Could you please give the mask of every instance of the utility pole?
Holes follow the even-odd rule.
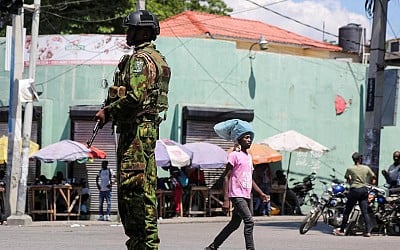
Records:
[[[29,147],[30,143],[32,122],[33,108],[33,104],[34,96],[37,96],[34,89],[31,85],[30,89],[31,95],[31,99],[26,102],[25,108],[23,128],[22,141],[22,153],[21,158],[22,162],[19,182],[18,193],[17,205],[16,210],[16,216],[10,219],[16,220],[17,224],[21,224],[26,225],[32,223],[32,219],[29,215],[25,214],[27,187],[27,183],[29,164]],[[37,44],[39,28],[39,22],[40,8],[41,0],[34,0],[34,5],[24,5],[24,8],[28,10],[33,12],[31,35],[31,41],[29,67],[29,79],[35,79],[36,65]]]
[[[145,2],[147,1],[143,0],[138,0],[136,4],[136,10],[145,10]]]
[[[378,178],[379,168],[380,146],[382,109],[383,93],[384,75],[385,63],[384,59],[385,53],[386,24],[387,18],[387,12],[388,0],[375,0],[374,9],[372,32],[371,38],[370,55],[366,93],[366,111],[364,125],[364,163],[370,166]]]
[[[23,73],[23,15],[20,13],[13,13],[12,20],[13,27],[12,28],[11,55],[10,80],[10,93],[9,104],[8,127],[8,147],[7,176],[6,208],[6,216],[15,215],[16,213],[16,205],[20,173],[20,168],[21,164],[20,160],[21,138],[21,105],[19,97],[19,80],[22,79]]]

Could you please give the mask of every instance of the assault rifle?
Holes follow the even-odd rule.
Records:
[[[100,120],[99,118],[96,122],[96,123],[92,131],[92,135],[91,135],[90,139],[87,140],[87,147],[90,148],[93,143],[94,140],[97,135],[98,131],[103,127],[103,125]],[[102,109],[106,106],[107,102],[107,100],[106,100],[102,103],[101,108]]]
[[[101,126],[101,121],[99,120],[98,119],[93,129],[92,134],[89,140],[87,140],[87,144],[88,148],[90,148],[99,130]]]

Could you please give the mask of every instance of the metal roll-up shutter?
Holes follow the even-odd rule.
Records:
[[[197,142],[206,142],[214,144],[219,146],[226,150],[233,147],[233,142],[224,140],[217,135],[213,129],[214,125],[218,123],[214,121],[194,120],[186,120],[186,133],[183,141],[184,143]]]
[[[224,140],[216,135],[213,128],[216,122],[205,121],[191,120],[186,120],[186,129],[187,133],[184,136],[184,143],[199,142],[206,142],[214,144],[220,146],[226,150],[234,145],[232,144],[234,143]],[[216,182],[224,172],[225,168],[210,168],[208,169],[202,169],[204,176],[205,182],[207,187],[211,188]]]
[[[99,193],[96,184],[96,177],[100,170],[103,159],[94,159],[94,162],[87,162],[83,164],[75,163],[72,168],[72,178],[79,180],[82,178],[86,179],[90,190],[90,201],[89,210],[91,214],[98,214],[99,208]],[[111,122],[105,125],[98,133],[92,145],[101,150],[105,151],[108,154],[106,160],[109,162],[108,167],[116,173],[116,158],[114,138],[111,127]],[[86,144],[86,142],[91,136],[95,122],[91,120],[73,120],[72,122],[73,134],[73,140]],[[115,184],[112,190],[111,207],[111,214],[117,214],[118,208],[117,195],[117,186]],[[103,206],[106,210],[106,205],[104,202]]]
[[[39,171],[35,160],[29,160],[29,164],[28,173],[27,183],[28,185],[33,184],[40,173],[40,171]],[[40,145],[38,136],[39,132],[39,126],[40,122],[36,121],[32,121],[31,130],[31,141],[38,143]],[[5,135],[3,136],[8,136],[8,122],[6,121],[0,121],[0,136]]]
[[[254,114],[252,110],[239,109],[223,108],[200,107],[190,106],[185,106],[182,111],[183,117],[183,135],[182,141],[183,143],[198,142],[208,142],[219,146],[226,150],[227,150],[233,147],[233,142],[222,139],[214,132],[214,125],[222,121],[235,118],[248,121],[252,121]],[[224,171],[224,168],[212,168],[208,169],[203,169],[205,180],[207,187],[211,188],[221,176]]]
[[[41,144],[41,133],[42,107],[38,106],[33,107],[33,112],[31,128],[31,141]],[[27,181],[27,186],[35,183],[36,179],[40,174],[40,161],[33,160],[29,160],[28,174]],[[0,107],[0,136],[3,135],[8,136],[8,107]],[[26,204],[26,208],[28,212],[32,197],[32,194],[29,192],[27,192],[26,199],[27,199]],[[21,117],[24,118],[24,112]],[[23,121],[20,122],[23,123]]]
[[[219,146],[226,150],[229,148],[233,147],[233,143],[225,140],[219,137],[214,131],[214,125],[218,122],[191,120],[186,120],[186,129],[187,133],[184,136],[184,143],[197,142],[206,142],[214,144]],[[211,188],[214,185],[224,172],[225,168],[209,168],[207,169],[202,169],[204,174],[204,179],[207,187]]]

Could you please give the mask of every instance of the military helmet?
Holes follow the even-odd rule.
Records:
[[[124,20],[123,25],[127,27],[133,26],[134,27],[149,27],[153,28],[153,40],[155,40],[156,36],[160,34],[160,29],[158,20],[156,16],[152,13],[148,11],[144,10],[141,10],[130,13],[128,16],[126,16]]]

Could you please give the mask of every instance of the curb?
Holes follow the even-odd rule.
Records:
[[[27,227],[74,227],[107,226],[123,226],[119,221],[114,221],[106,222],[108,221],[85,220],[71,220],[69,221],[34,221],[29,225],[6,225],[12,227],[12,226]],[[200,223],[211,223],[228,222],[231,217],[225,216],[217,216],[215,217],[182,217],[168,218],[164,219],[162,218],[158,219],[158,224],[177,224]],[[301,222],[305,216],[254,216],[253,218],[255,222]]]

